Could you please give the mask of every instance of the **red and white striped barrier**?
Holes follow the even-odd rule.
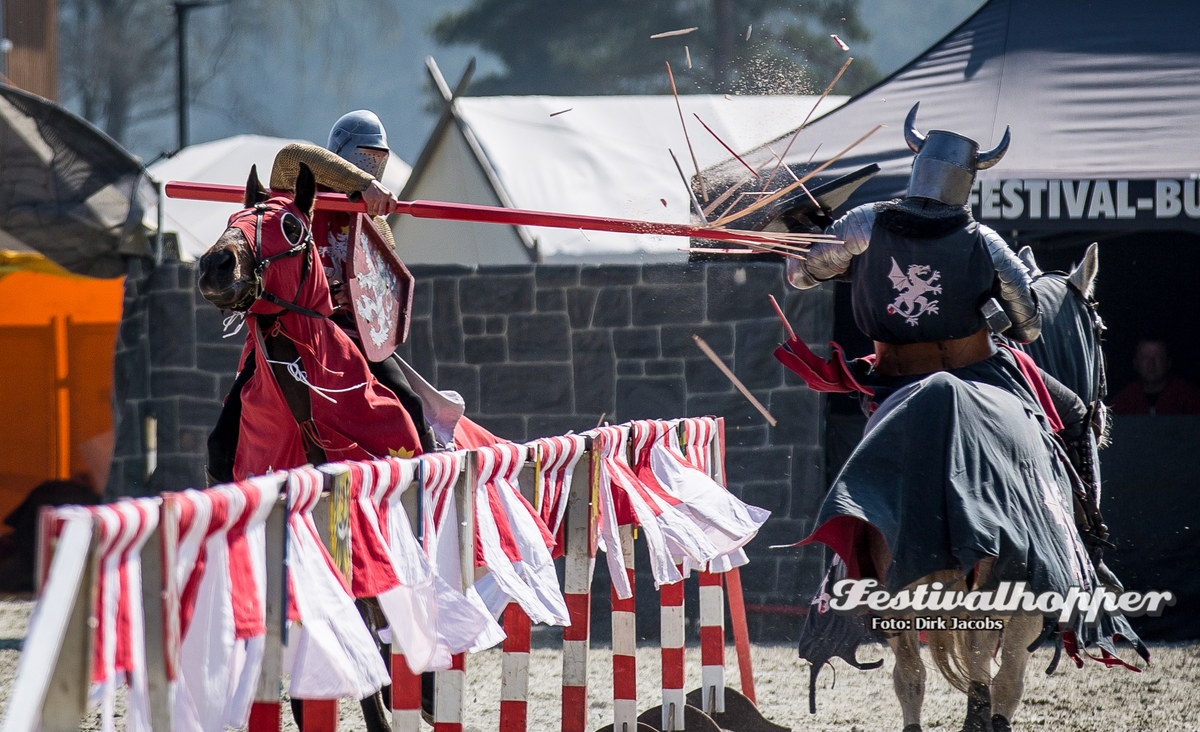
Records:
[[[592,571],[597,548],[605,549],[613,580],[613,728],[638,730],[633,554],[635,529],[647,538],[654,579],[661,592],[662,729],[684,729],[690,696],[685,694],[683,577],[700,570],[703,708],[716,714],[725,710],[722,570],[738,571],[740,548],[766,516],[721,489],[720,421],[709,418],[674,422],[646,421],[516,445],[297,469],[239,483],[86,509],[64,508],[48,514],[42,591],[25,646],[50,664],[23,663],[0,732],[74,727],[86,709],[88,686],[98,689],[106,729],[111,729],[111,696],[121,678],[131,683],[127,728],[197,730],[249,725],[251,732],[279,730],[281,678],[289,674],[291,697],[317,700],[367,696],[392,679],[393,728],[398,732],[421,729],[421,671],[435,670],[432,717],[435,732],[462,732],[466,653],[503,643],[500,729],[524,732],[528,718],[531,622],[564,624],[561,721],[564,732],[589,730],[587,685]],[[392,663],[384,666],[352,602],[354,597],[376,597],[391,627]],[[336,727],[336,706],[324,708],[335,715],[317,724],[306,706],[304,729]],[[70,690],[71,703],[46,703],[50,687]],[[561,590],[550,558],[565,557]],[[505,607],[503,632],[492,615]],[[680,446],[675,428],[681,423],[687,437]],[[328,513],[329,531],[314,513]]]
[[[565,556],[563,588],[570,622],[563,630],[563,657],[561,719],[563,732],[585,732],[588,728],[588,696],[587,691],[592,569],[596,551],[595,536],[592,530],[592,487],[595,481],[593,448],[589,448],[589,440],[579,434],[538,439],[530,444],[535,453],[535,504],[555,540],[554,556]],[[585,470],[577,469],[581,458],[590,451]]]

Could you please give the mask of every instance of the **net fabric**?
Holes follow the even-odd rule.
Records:
[[[144,212],[154,206],[155,192],[141,161],[95,127],[56,104],[8,85],[0,85],[0,157],[4,162],[4,174],[0,184],[0,229],[25,247],[38,252],[74,274],[96,277],[116,277],[125,274],[124,256],[150,256],[148,235],[141,223]]]

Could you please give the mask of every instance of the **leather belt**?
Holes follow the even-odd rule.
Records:
[[[903,376],[918,375],[960,368],[985,360],[996,352],[988,331],[984,329],[964,338],[905,344],[893,344],[875,341],[874,345],[877,358],[875,368],[879,373],[890,376]]]

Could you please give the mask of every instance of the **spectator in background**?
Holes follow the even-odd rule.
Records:
[[[1200,393],[1188,382],[1171,374],[1171,362],[1165,341],[1146,337],[1137,343],[1133,364],[1138,377],[1118,393],[1112,403],[1112,411],[1119,415],[1167,415],[1200,414]]]

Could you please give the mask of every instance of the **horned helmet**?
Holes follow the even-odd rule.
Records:
[[[999,144],[991,150],[980,152],[977,142],[958,134],[942,130],[931,130],[924,135],[917,130],[915,124],[919,101],[911,109],[906,118],[904,129],[906,142],[917,155],[914,159],[906,196],[927,198],[951,205],[966,205],[977,171],[995,166],[1007,151],[1010,141],[1010,131],[1007,126]]]
[[[368,110],[355,110],[344,115],[338,119],[330,132],[326,148],[380,181],[389,158],[389,151],[385,130],[377,115]]]

